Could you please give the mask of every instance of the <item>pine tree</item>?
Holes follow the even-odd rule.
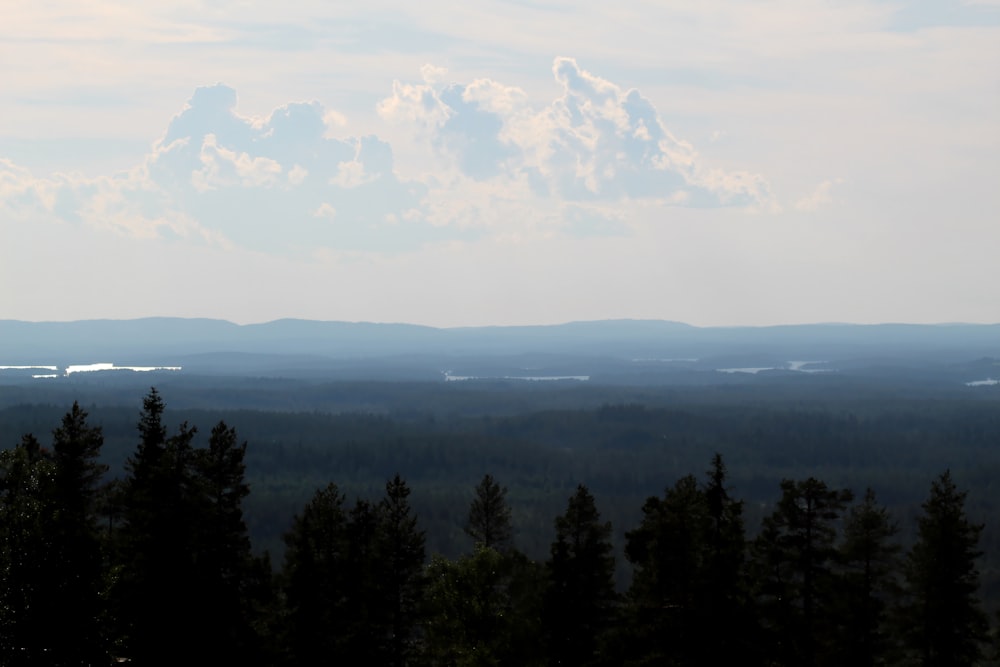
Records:
[[[551,547],[551,555],[547,564],[549,584],[545,601],[544,621],[549,637],[550,660],[552,664],[582,666],[596,662],[600,636],[609,628],[617,601],[614,585],[614,562],[610,522],[601,522],[594,498],[582,483],[569,501],[566,512],[555,520],[556,538]]]
[[[840,550],[845,573],[842,590],[847,622],[842,646],[844,662],[861,667],[885,664],[891,653],[892,639],[888,616],[892,604],[898,596],[897,567],[901,548],[895,540],[898,528],[886,509],[877,503],[874,491],[868,488],[861,503],[851,508],[844,526],[844,538]]]
[[[45,615],[52,625],[61,629],[57,643],[52,652],[52,659],[60,664],[98,662],[105,654],[100,622],[105,615],[105,604],[102,597],[104,570],[101,541],[96,524],[97,503],[101,479],[108,467],[97,461],[104,441],[101,428],[88,426],[88,414],[75,402],[53,434],[52,460],[54,464],[54,500],[57,511],[54,517],[50,559],[54,565],[49,572],[56,595]]]
[[[984,525],[970,522],[965,511],[966,492],[958,491],[948,470],[932,482],[929,498],[922,504],[923,512],[918,521],[918,539],[908,553],[905,568],[905,602],[901,611],[907,649],[912,657],[927,667],[947,667],[974,664],[982,655],[982,643],[985,639],[988,625],[978,599],[979,577],[976,561],[983,553],[977,548]]]
[[[384,664],[388,661],[385,637],[387,633],[388,621],[387,611],[381,601],[384,597],[384,582],[381,573],[380,547],[383,542],[382,533],[383,528],[378,507],[363,499],[358,499],[349,514],[346,529],[347,551],[347,572],[345,598],[350,613],[344,635],[344,649],[355,664]]]
[[[506,500],[507,488],[499,485],[490,474],[486,474],[475,489],[475,496],[470,506],[465,532],[473,539],[474,543],[503,553],[511,547],[512,536],[511,509]]]
[[[464,555],[454,562],[435,555],[427,569],[428,583],[425,595],[428,611],[424,626],[425,660],[429,665],[446,666],[461,665],[471,667],[505,665],[527,666],[541,663],[542,658],[539,616],[543,575],[539,568],[516,552],[502,553],[479,543],[473,553]]]
[[[76,402],[53,433],[52,451],[44,451],[35,437],[27,434],[15,451],[4,452],[0,465],[2,504],[0,508],[0,560],[2,571],[0,578],[0,630],[3,664],[89,664],[107,660],[102,631],[105,608],[102,596],[104,572],[100,540],[95,521],[97,492],[106,467],[96,462],[104,439],[100,428],[87,425],[87,413]]]
[[[388,619],[389,640],[388,647],[389,664],[398,667],[408,664],[414,648],[414,636],[424,584],[423,570],[425,559],[425,533],[417,528],[417,518],[412,512],[408,497],[412,491],[398,473],[386,483],[386,493],[379,506],[380,524],[380,543],[377,550],[384,587],[384,610]]]
[[[744,536],[741,502],[732,499],[726,486],[725,467],[720,456],[715,455],[704,487],[691,475],[682,478],[660,498],[650,497],[643,506],[643,519],[639,527],[626,533],[626,555],[635,568],[628,596],[630,616],[622,643],[642,665],[668,660],[673,664],[729,663],[736,659],[747,662],[748,628],[752,625],[746,616],[743,586]],[[727,632],[720,635],[717,630],[720,625],[727,627]]]
[[[245,463],[246,443],[239,443],[235,429],[220,421],[212,430],[207,449],[197,450],[194,460],[195,475],[194,488],[200,497],[194,499],[198,513],[196,542],[199,603],[193,612],[201,617],[197,629],[202,656],[209,662],[229,661],[242,663],[248,658],[253,642],[250,613],[252,606],[247,590],[252,566],[251,546],[243,516],[242,503],[250,491],[245,481]]]
[[[178,611],[197,605],[200,593],[196,564],[201,504],[199,498],[193,444],[196,428],[181,423],[177,433],[169,437],[162,423],[164,403],[154,388],[144,399],[138,427],[140,438],[135,454],[126,462],[127,475],[122,489],[123,519],[121,556],[123,570],[118,592],[120,607],[118,611],[125,635],[123,642],[133,663],[139,665],[171,665],[190,660],[190,648],[176,639],[197,634],[197,616]]]
[[[351,574],[347,567],[348,542],[346,538],[347,518],[343,508],[344,496],[333,483],[316,492],[301,514],[295,517],[290,530],[285,537],[286,546],[284,570],[286,603],[288,608],[288,643],[293,665],[307,665],[319,662],[335,662],[347,659],[342,640],[351,614],[345,596]]]
[[[754,544],[762,619],[772,638],[774,658],[782,664],[810,666],[817,664],[818,658],[832,651],[838,621],[835,600],[839,583],[836,565],[839,554],[835,546],[839,522],[846,505],[852,498],[850,491],[831,489],[820,480],[810,478],[803,481],[782,480],[782,496],[774,512],[764,519],[761,532]]]
[[[46,617],[57,597],[57,587],[53,585],[51,570],[54,565],[52,542],[57,507],[54,501],[55,464],[33,436],[26,434],[16,448],[0,452],[0,664],[14,666],[42,664],[58,640],[49,629]]]
[[[703,568],[707,554],[707,538],[709,527],[708,504],[694,477],[689,475],[681,479],[661,497],[648,497],[642,508],[643,518],[639,527],[626,533],[625,555],[634,567],[633,580],[628,592],[630,619],[631,646],[645,662],[669,661],[687,665],[693,651],[703,649],[697,630]]]

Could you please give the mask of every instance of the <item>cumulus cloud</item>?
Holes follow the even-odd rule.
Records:
[[[335,252],[410,250],[429,243],[491,237],[513,241],[556,236],[599,236],[627,234],[635,206],[759,206],[770,201],[767,180],[756,174],[718,169],[702,163],[693,145],[671,134],[650,99],[582,69],[572,58],[556,58],[551,72],[561,94],[547,103],[537,105],[520,88],[485,78],[466,83],[444,83],[447,71],[427,64],[418,83],[393,82],[392,94],[376,105],[379,116],[418,141],[429,159],[400,175],[391,144],[378,136],[338,136],[348,121],[316,101],[286,103],[262,118],[242,115],[234,88],[221,84],[197,88],[140,164],[125,172],[97,178],[60,174],[39,178],[9,161],[0,161],[0,210],[7,218],[46,217],[141,238],[180,238],[203,244],[313,257]],[[805,208],[822,204],[830,186],[799,203]]]
[[[438,85],[439,73],[429,76],[425,67],[423,84],[394,83],[392,95],[381,102],[378,110],[385,119],[419,126],[439,152],[452,156],[464,175],[478,180],[527,177],[539,194],[575,201],[602,201],[626,198],[654,198],[664,202],[694,206],[767,206],[773,201],[765,178],[748,172],[728,172],[701,164],[693,145],[672,135],[654,105],[637,90],[626,90],[581,68],[573,58],[555,58],[552,73],[563,94],[543,107],[533,107],[522,90],[484,78],[465,84]]]
[[[833,202],[832,192],[835,186],[843,183],[843,179],[837,178],[830,180],[826,180],[820,183],[812,192],[796,201],[794,206],[797,210],[809,212],[818,210],[827,206]]]
[[[400,181],[395,174],[391,147],[376,137],[340,138],[331,137],[331,124],[343,120],[317,102],[290,103],[277,108],[265,119],[239,115],[235,90],[220,84],[197,90],[183,110],[175,116],[146,164],[150,180],[167,193],[180,211],[209,225],[237,244],[258,249],[312,250],[316,245],[342,249],[399,249],[418,246],[432,227],[417,218],[405,230],[385,224],[386,217],[416,208],[424,190],[422,184]],[[331,218],[335,209],[339,225],[316,227],[316,217]]]

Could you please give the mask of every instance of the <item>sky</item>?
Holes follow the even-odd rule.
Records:
[[[442,327],[552,323],[623,318],[677,320],[704,327],[823,322],[1000,322],[1000,0],[702,0],[599,2],[593,0],[368,2],[217,0],[207,1],[11,0],[0,23],[0,318],[40,321],[158,316],[211,317],[246,323],[286,318],[415,323]]]

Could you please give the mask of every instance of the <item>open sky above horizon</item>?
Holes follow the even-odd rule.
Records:
[[[415,323],[439,326],[534,324],[617,318],[667,319],[705,326],[829,322],[1000,322],[1000,0],[802,0],[645,2],[368,2],[363,9],[327,2],[57,0],[41,3],[14,1],[0,25],[0,319],[63,320],[157,316],[210,317],[246,323],[286,318]]]

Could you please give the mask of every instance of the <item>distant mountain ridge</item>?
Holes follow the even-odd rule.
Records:
[[[755,358],[831,360],[853,358],[889,358],[930,356],[953,361],[1000,356],[1000,324],[876,324],[815,324],[756,327],[701,327],[665,320],[614,320],[571,322],[557,325],[438,328],[412,324],[327,321],[284,319],[266,323],[241,325],[222,320],[155,317],[126,320],[86,320],[67,322],[30,322],[0,319],[0,364],[58,364],[94,361],[173,363],[184,356],[234,354],[310,357],[340,360],[353,360],[421,355],[450,356],[575,355],[629,359],[688,359],[716,356]]]

